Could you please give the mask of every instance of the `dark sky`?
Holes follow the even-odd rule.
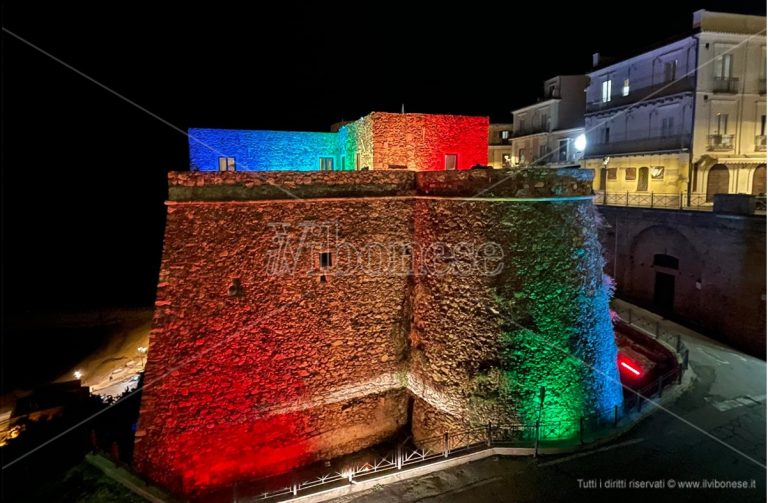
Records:
[[[542,80],[559,73],[582,73],[589,68],[592,52],[620,54],[637,50],[690,29],[692,11],[700,8],[766,15],[764,1],[673,1],[624,3],[635,11],[618,12],[619,4],[532,1],[523,8],[519,2],[467,2],[460,8],[436,7],[424,17],[411,11],[414,2],[399,5],[391,2],[341,4],[337,2],[277,2],[262,12],[229,8],[219,1],[202,8],[175,8],[132,2],[61,2],[48,6],[28,1],[3,6],[3,26],[178,127],[212,127],[323,130],[338,119],[355,119],[373,110],[398,111],[402,102],[408,111],[489,115],[495,120],[509,119],[509,109],[535,101]],[[2,210],[3,307],[7,313],[20,309],[151,304],[161,255],[166,171],[187,169],[187,139],[176,130],[125,102],[4,32],[2,39]],[[545,39],[558,49],[543,48]],[[374,8],[375,16],[359,14]]]

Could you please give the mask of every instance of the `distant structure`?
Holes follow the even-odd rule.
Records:
[[[587,79],[582,75],[561,75],[549,79],[543,82],[543,96],[537,103],[514,110],[512,128],[507,149],[497,148],[503,159],[509,159],[512,166],[523,166],[534,165],[554,167],[578,165],[582,157],[585,146],[584,128],[585,90]],[[505,167],[503,162],[499,167]]]
[[[586,167],[595,171],[595,188],[603,193],[608,203],[631,205],[638,200],[632,196],[655,193],[657,203],[666,195],[680,198],[683,205],[699,206],[712,203],[715,193],[765,194],[766,188],[765,120],[766,116],[766,56],[765,17],[741,15],[700,10],[693,14],[693,34],[621,61],[604,65],[598,53],[594,58],[595,69],[588,74],[585,126],[587,133]]]
[[[498,169],[515,167],[516,164],[512,148],[512,139],[513,123],[491,123],[489,127],[488,146],[488,165]]]
[[[359,120],[334,125],[331,132],[306,132],[214,129],[189,129],[190,167],[193,171],[328,171],[401,169],[434,171],[468,169],[477,164],[487,165],[488,118],[456,115],[373,112]]]

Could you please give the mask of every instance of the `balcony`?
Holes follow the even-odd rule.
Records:
[[[756,135],[755,138],[755,151],[766,151],[766,135]]]
[[[707,147],[706,147],[708,151],[725,151],[732,150],[733,146],[734,134],[713,134],[707,136]]]
[[[675,81],[665,82],[642,88],[631,88],[628,96],[615,95],[611,96],[611,101],[606,102],[598,101],[585,104],[587,113],[629,105],[642,101],[685,92],[691,92],[695,90],[695,80],[692,76],[688,76]],[[617,89],[622,89],[618,85]]]
[[[739,79],[732,77],[713,77],[713,92],[718,93],[729,93],[733,94],[738,92],[738,83]]]
[[[653,152],[683,150],[690,147],[690,135],[658,136],[615,141],[612,137],[611,142],[597,143],[588,143],[587,151],[584,157],[598,157],[609,155]]]

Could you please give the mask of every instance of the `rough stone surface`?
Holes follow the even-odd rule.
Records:
[[[269,200],[264,192],[237,193],[232,199],[254,193],[254,200],[226,200],[230,192],[255,182],[259,173],[173,173],[170,187],[194,192],[171,192],[164,248],[135,455],[136,467],[157,482],[184,493],[281,472],[302,464],[359,450],[391,436],[410,421],[415,441],[425,443],[444,432],[501,421],[530,421],[538,413],[539,387],[547,387],[546,412],[563,422],[593,411],[600,405],[621,403],[619,384],[589,368],[616,376],[616,351],[609,322],[594,208],[588,196],[589,184],[578,171],[527,170],[502,181],[494,174],[480,170],[458,173],[361,172],[355,173],[283,173],[271,183],[293,182],[319,198],[311,200]],[[362,184],[381,189],[374,197],[350,197],[344,192]],[[491,197],[472,199],[468,196],[499,181]],[[585,360],[587,367],[562,364],[567,352]],[[504,186],[528,199],[499,198]],[[330,265],[320,257],[330,251]],[[414,401],[409,419],[409,396]]]
[[[759,357],[764,357],[766,349],[766,303],[765,299],[766,249],[766,216],[722,215],[708,212],[627,208],[599,206],[607,226],[602,236],[603,247],[608,258],[606,272],[616,278],[618,296],[640,305],[657,310],[665,308],[654,304],[656,273],[669,275],[674,278],[673,306],[668,315],[693,326],[700,331]],[[679,260],[676,270],[654,262],[655,255],[668,255]]]

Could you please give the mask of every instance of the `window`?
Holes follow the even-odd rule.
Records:
[[[665,168],[662,166],[658,166],[651,168],[651,180],[663,180],[664,178],[664,174]]]
[[[668,137],[673,135],[674,122],[673,117],[665,117],[662,119],[661,130],[661,137]]]
[[[630,91],[630,82],[628,78],[624,79],[624,83],[622,89],[622,96],[628,96]]]
[[[610,78],[606,78],[602,83],[602,103],[606,103],[611,101],[611,82]]]
[[[632,167],[627,167],[629,168],[625,168],[625,181],[632,181],[636,180],[637,172],[636,173],[636,168]]]
[[[518,153],[518,163],[522,163],[521,164],[525,162],[525,149],[521,148]]]
[[[677,67],[678,61],[676,58],[675,60],[669,61],[664,63],[664,74],[665,82],[669,82],[675,80],[676,76]]]
[[[733,54],[722,54],[715,59],[715,77],[719,79],[727,79],[731,78],[733,71],[732,72]]]
[[[341,156],[340,161],[340,169],[343,170],[345,169],[345,156]]]
[[[512,153],[503,153],[502,156],[502,167],[505,168],[510,168],[513,166]]]
[[[540,145],[539,148],[539,160],[544,160],[547,156],[548,150],[546,145]]]
[[[235,171],[236,169],[235,157],[219,157],[219,171],[223,172],[226,171]]]
[[[444,158],[445,164],[445,170],[456,170],[457,168],[457,154],[445,154]]]
[[[608,168],[607,171],[607,179],[610,180],[617,180],[617,168]]]
[[[502,140],[506,140],[509,139],[510,135],[510,131],[508,130],[502,130],[500,133],[500,137]]]
[[[541,114],[540,117],[540,128],[543,130],[548,131],[550,126],[550,118],[548,114]]]
[[[323,171],[333,171],[333,158],[331,157],[321,157],[320,160],[320,170]]]
[[[525,131],[526,123],[524,118],[520,118],[519,121],[519,126],[518,131]]]
[[[549,87],[548,93],[548,97],[551,98],[555,98],[556,96],[556,88],[555,84],[551,84]]]
[[[765,136],[766,126],[766,116],[764,113],[762,116],[761,114],[760,127],[760,134],[761,136]]]
[[[715,127],[715,134],[722,135],[727,134],[728,128],[728,114],[719,113],[716,114]]]
[[[606,127],[602,128],[601,131],[601,143],[606,144],[610,142],[610,128],[606,126]]]
[[[324,269],[327,269],[332,267],[332,259],[331,252],[321,252],[319,255],[319,259],[320,267]]]
[[[562,162],[566,162],[568,159],[568,149],[569,139],[559,139],[558,154],[558,161]]]

